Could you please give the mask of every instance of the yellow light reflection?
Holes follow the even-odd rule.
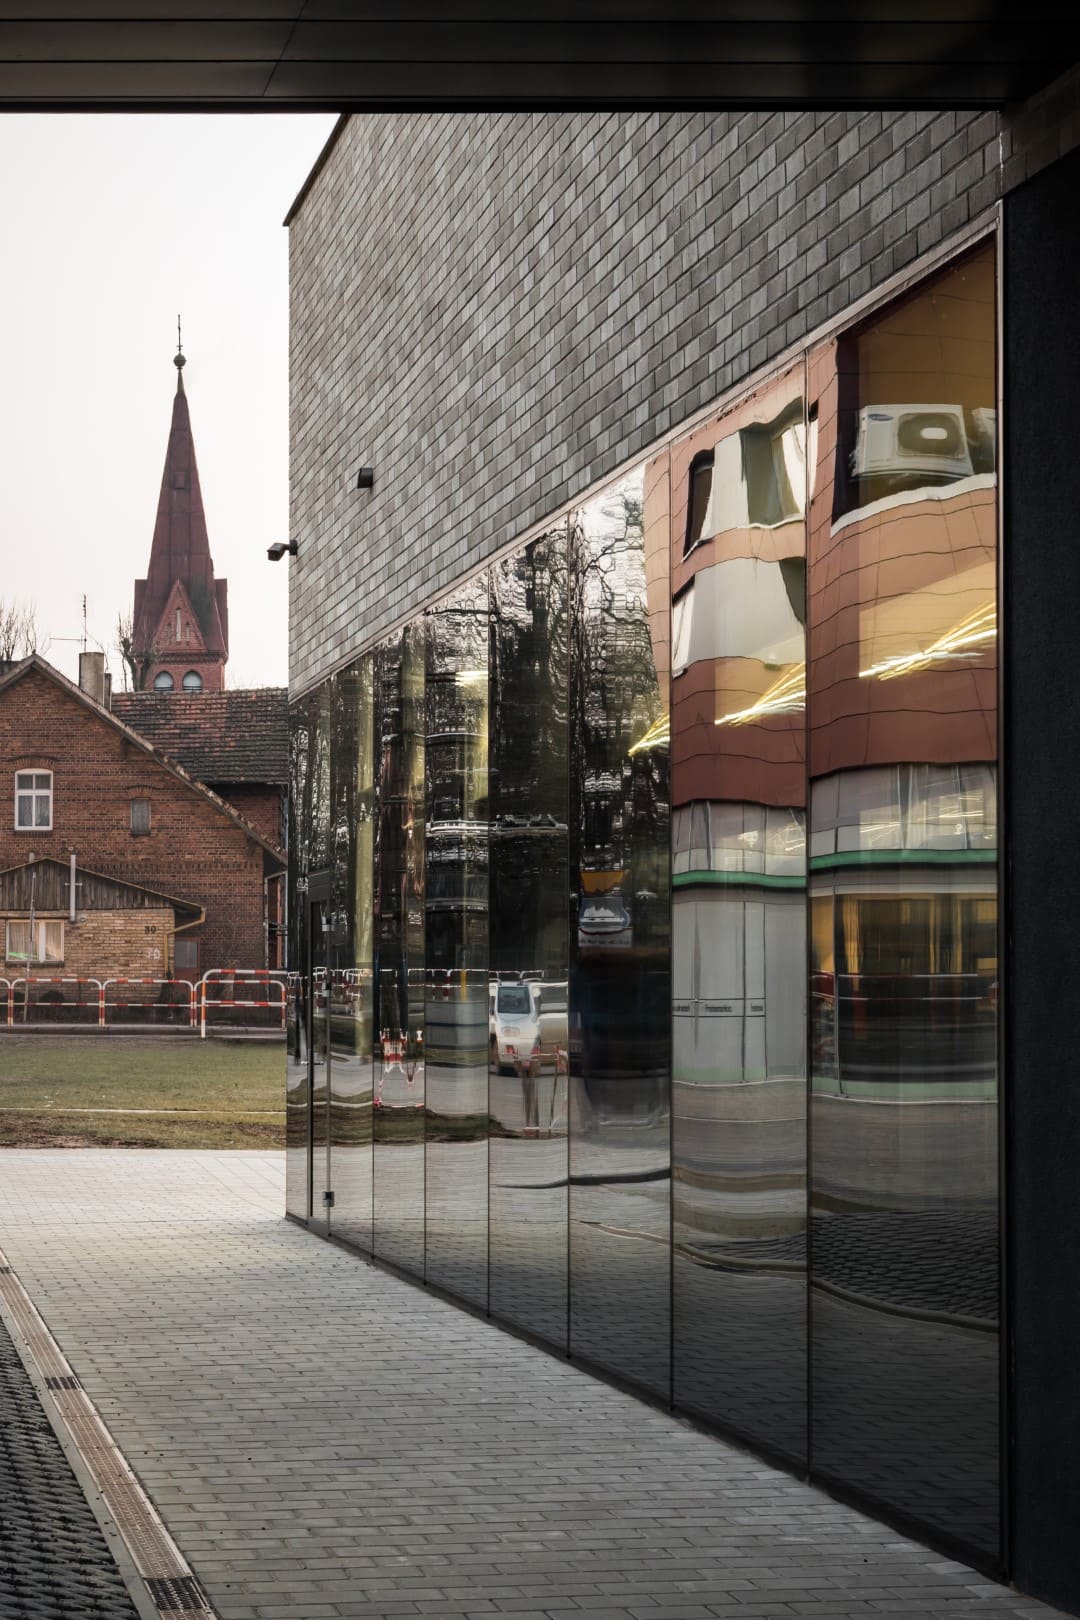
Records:
[[[774,715],[800,711],[805,708],[806,692],[806,666],[804,662],[792,666],[749,707],[732,712],[715,720],[714,725],[744,725],[754,723]]]
[[[633,756],[657,748],[667,747],[670,743],[670,715],[666,712],[658,718],[640,739],[628,749],[628,755]]]
[[[977,609],[946,631],[928,647],[916,652],[895,655],[859,671],[860,678],[875,677],[882,680],[896,678],[927,667],[940,660],[961,656],[995,639],[997,634],[995,602],[991,601]]]

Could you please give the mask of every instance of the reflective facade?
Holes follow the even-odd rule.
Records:
[[[998,1148],[996,247],[988,239],[661,445],[295,704],[288,1211],[559,1349],[995,1565],[1001,1563]]]

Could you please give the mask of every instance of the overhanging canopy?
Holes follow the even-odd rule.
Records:
[[[112,108],[368,110],[522,108],[946,107],[995,107],[1029,96],[1069,66],[1061,7],[989,0],[671,0],[271,0],[0,0],[0,106],[48,109]]]

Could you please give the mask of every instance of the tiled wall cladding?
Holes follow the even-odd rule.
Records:
[[[1002,159],[1023,160],[1000,140],[994,113],[805,113],[353,116],[291,224],[292,528],[300,547],[292,568],[290,680],[300,691],[476,564],[984,211],[999,197]],[[355,490],[358,466],[375,468],[373,491]]]

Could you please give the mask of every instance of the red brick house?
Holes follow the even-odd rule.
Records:
[[[95,893],[112,895],[113,911],[142,906],[173,914],[156,920],[168,937],[160,965],[182,977],[193,978],[209,967],[260,967],[267,963],[267,890],[278,888],[286,860],[278,842],[264,827],[273,817],[260,813],[257,826],[91,695],[70,682],[37,654],[0,672],[0,781],[8,785],[7,811],[0,798],[0,875],[47,861],[54,900],[59,893],[56,866],[69,867],[73,856],[77,872],[76,906],[54,906],[53,959],[49,970],[59,972],[77,950],[81,971],[89,971],[79,939],[100,925],[78,901],[80,892],[90,893],[90,879],[115,880],[113,887],[96,882]],[[25,961],[23,914],[8,907],[1,943]],[[0,884],[0,899],[25,896],[27,875]],[[98,972],[115,971],[113,962],[102,962]]]

